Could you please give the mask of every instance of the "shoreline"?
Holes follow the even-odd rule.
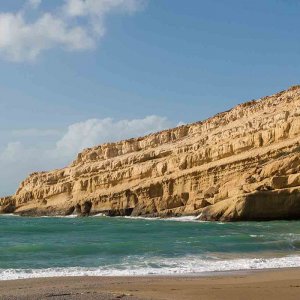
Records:
[[[291,222],[300,221],[300,218],[266,219],[249,219],[233,221],[227,220],[204,220],[200,218],[201,214],[186,214],[180,215],[176,214],[167,216],[154,216],[142,215],[138,216],[122,215],[107,215],[102,213],[86,215],[71,214],[65,215],[56,214],[56,215],[49,214],[49,215],[28,214],[8,213],[0,213],[0,217],[10,217],[31,218],[35,219],[42,218],[53,218],[72,219],[76,218],[81,219],[97,218],[120,219],[136,220],[159,221],[164,221],[185,222],[208,223],[223,224],[248,223],[253,223],[257,222],[262,223],[277,222],[281,222],[289,221]]]
[[[200,265],[193,270],[188,260],[181,262],[173,269],[165,268],[157,269],[133,268],[119,269],[111,267],[110,269],[98,267],[51,267],[39,269],[0,269],[0,282],[7,281],[48,278],[62,278],[71,277],[78,278],[83,277],[116,278],[114,277],[123,278],[130,277],[134,278],[145,277],[155,278],[162,277],[211,277],[224,274],[246,273],[283,270],[288,270],[300,268],[300,255],[294,256],[262,257],[251,257],[235,259],[220,260],[211,265],[214,262],[198,261]]]
[[[179,300],[183,299],[187,300],[200,299],[253,299],[298,299],[300,290],[300,268],[283,268],[279,269],[249,270],[244,271],[214,272],[207,274],[176,275],[166,276],[105,276],[57,277],[24,279],[8,280],[0,281],[0,298],[4,300],[9,299],[103,299],[126,299],[130,300],[143,299],[170,299]]]

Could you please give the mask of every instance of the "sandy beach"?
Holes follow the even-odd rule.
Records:
[[[121,299],[125,300],[144,299],[178,300],[211,299],[271,299],[275,300],[283,299],[287,300],[292,299],[299,299],[300,287],[300,268],[288,269],[245,272],[218,273],[208,276],[139,277],[68,277],[46,278],[5,281],[0,281],[0,299],[106,299]]]

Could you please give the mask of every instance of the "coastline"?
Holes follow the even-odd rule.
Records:
[[[229,110],[215,115],[205,120],[183,125],[142,136],[114,142],[108,142],[82,150],[71,163],[63,168],[45,172],[34,172],[21,182],[16,192],[12,195],[0,198],[0,213],[14,213],[25,216],[62,215],[77,214],[81,216],[104,214],[111,216],[129,216],[170,217],[190,215],[198,215],[202,221],[251,221],[300,220],[300,169],[299,160],[300,132],[299,121],[300,86],[293,86],[286,90],[272,95],[240,104]]]
[[[6,281],[0,281],[0,298],[4,300],[9,299],[106,299],[126,299],[130,300],[143,299],[172,299],[176,300],[211,299],[283,299],[287,300],[292,299],[298,299],[300,290],[300,268],[284,268],[282,269],[277,269],[225,272],[215,272],[201,275],[169,276],[106,277],[65,277],[22,279]]]

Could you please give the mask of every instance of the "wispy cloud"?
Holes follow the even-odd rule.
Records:
[[[28,0],[27,5],[34,9],[37,9],[40,5],[42,1],[43,0]]]
[[[0,13],[0,55],[12,61],[18,62],[27,60],[31,61],[37,58],[43,51],[58,47],[68,51],[80,51],[95,48],[99,40],[106,32],[105,19],[110,13],[115,12],[131,13],[135,12],[141,8],[144,0],[64,0],[62,5],[51,11],[45,12],[39,9],[42,4],[42,0],[29,0],[25,6],[15,13]],[[33,9],[38,11],[38,18],[31,19],[28,12]]]
[[[154,116],[148,116],[142,119],[124,120],[116,121],[110,118],[100,119],[90,119],[86,121],[70,125],[66,133],[56,144],[55,152],[60,156],[63,155],[67,157],[74,156],[77,152],[100,143],[109,142],[145,135],[152,132],[159,131],[168,127],[172,127],[172,123],[165,118],[153,115]]]

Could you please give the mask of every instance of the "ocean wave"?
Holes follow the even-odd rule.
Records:
[[[51,215],[53,216],[47,215],[38,216],[35,218],[75,218],[79,216],[74,214],[73,214],[71,215],[57,215],[55,216]],[[11,214],[0,214],[0,217],[21,217],[21,215],[17,214],[9,213]]]
[[[149,221],[154,220],[162,220],[161,218],[157,217],[149,217],[135,216],[137,217],[131,216],[120,216],[116,218],[132,219],[133,220],[151,220]]]
[[[171,217],[167,218],[153,217],[149,217],[135,216],[137,217],[129,216],[119,216],[113,218],[120,218],[138,220],[142,220],[153,221],[158,220],[163,221],[167,221],[188,222],[207,222],[205,221],[201,221],[199,220],[199,216],[191,216]],[[75,218],[80,217],[76,214],[72,214],[70,215],[57,215],[55,216],[51,215],[38,216],[41,218]],[[94,218],[95,217],[109,217],[103,213],[98,213],[100,214],[91,215],[90,217]],[[4,214],[0,216],[4,216],[19,217],[21,216],[17,214]]]
[[[54,277],[77,276],[135,276],[158,275],[183,275],[202,274],[214,272],[234,271],[285,268],[300,267],[300,256],[287,256],[276,258],[261,258],[221,260],[205,260],[198,257],[174,258],[161,258],[151,259],[151,262],[144,261],[143,265],[131,265],[127,263],[121,265],[97,267],[75,267],[57,268],[35,269],[0,269],[0,280],[10,280],[31,278]]]
[[[263,237],[266,235],[259,234],[261,235],[254,234],[250,234],[249,236],[254,238],[259,237]]]
[[[144,220],[149,220],[169,221],[186,222],[200,222],[198,218],[200,217],[198,216],[190,216],[172,217],[167,218],[153,217],[143,217],[139,216],[135,217],[130,216],[126,216],[124,217],[120,217],[123,218],[127,219]]]
[[[91,215],[91,217],[107,217],[107,215],[103,213],[97,213],[99,214]]]
[[[4,216],[5,217],[20,217],[20,215],[11,213],[6,213],[8,214],[0,214],[1,218],[2,217]]]
[[[62,215],[50,216],[44,215],[46,216],[40,216],[40,218],[76,218],[79,216],[75,214],[70,214],[72,215]]]
[[[186,222],[199,222],[199,216],[183,216],[179,217],[173,217],[162,219],[163,220],[169,221]]]

